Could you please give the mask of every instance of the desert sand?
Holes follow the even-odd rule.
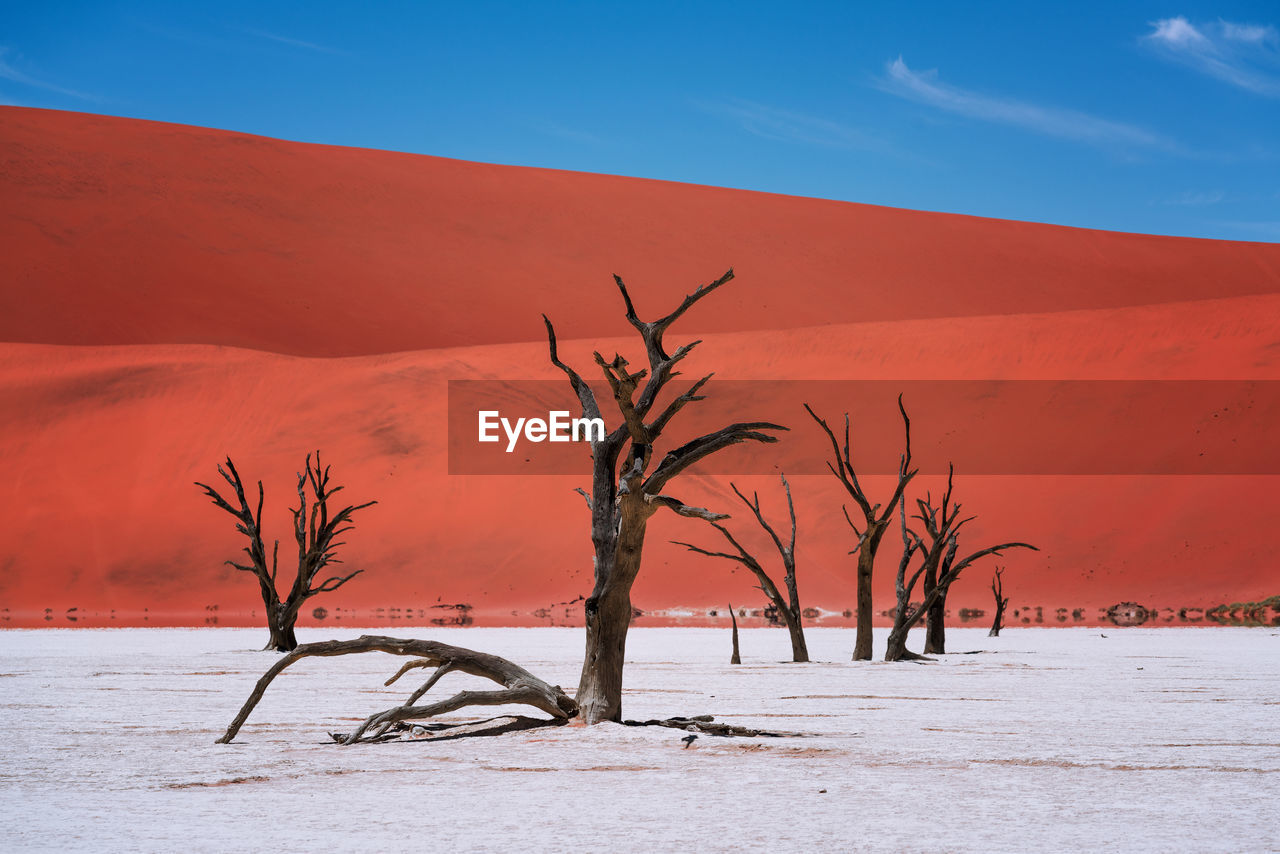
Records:
[[[447,466],[449,379],[550,380],[540,312],[555,319],[566,357],[586,371],[593,351],[634,353],[610,274],[626,276],[643,314],[658,313],[732,264],[739,278],[672,329],[673,339],[704,339],[687,370],[727,380],[1251,381],[1257,386],[1229,404],[1205,398],[1201,418],[1214,429],[1163,434],[1169,466],[1131,471],[1122,464],[1146,443],[1142,431],[1111,441],[1124,407],[1071,412],[1056,429],[1109,461],[1096,472],[977,473],[958,458],[958,488],[975,521],[974,543],[1021,538],[1043,549],[1008,558],[1015,624],[1094,624],[1112,604],[1138,602],[1159,625],[1203,621],[1201,609],[1276,594],[1269,521],[1278,479],[1261,436],[1280,395],[1280,246],[1117,234],[614,177],[459,162],[422,156],[301,144],[212,130],[78,114],[0,107],[0,249],[6,310],[0,321],[0,514],[0,625],[257,625],[255,587],[221,564],[242,546],[230,525],[194,488],[229,453],[249,480],[265,480],[269,530],[289,543],[287,507],[304,453],[320,447],[352,499],[378,499],[351,536],[345,559],[367,572],[303,622],[565,623],[579,619],[573,601],[587,591],[591,560],[578,477],[457,476]],[[660,621],[700,620],[729,600],[757,608],[748,579],[668,545],[668,539],[708,539],[697,521],[663,517],[654,524],[634,604]],[[792,472],[800,518],[801,600],[829,625],[846,625],[853,590],[838,488],[830,476]],[[979,402],[915,423],[917,441],[946,453],[953,427],[983,418]],[[680,483],[680,498],[732,511],[726,477]],[[989,565],[956,584],[952,609],[988,607]],[[775,479],[759,474],[738,479],[782,512]],[[871,432],[894,434],[894,412],[855,412]],[[1234,469],[1195,469],[1204,452],[1232,454]],[[876,609],[891,606],[891,577],[880,572]],[[797,435],[816,429],[795,412],[780,415]],[[942,470],[935,464],[919,485],[938,489]],[[995,426],[994,445],[1013,428]]]

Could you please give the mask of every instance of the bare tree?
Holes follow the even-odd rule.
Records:
[[[922,564],[907,581],[906,574],[915,553],[924,550],[923,541],[906,526],[905,496],[899,496],[899,514],[903,549],[895,579],[896,605],[894,612],[894,623],[889,635],[885,661],[912,660],[924,658],[907,650],[905,645],[908,632],[919,620],[925,611],[925,604],[912,609],[909,602],[915,585],[928,566],[932,556],[926,553]]]
[[[664,492],[670,481],[700,460],[743,441],[776,442],[778,437],[765,432],[788,429],[769,422],[737,422],[674,447],[654,464],[655,445],[674,416],[686,405],[704,398],[698,393],[711,378],[709,374],[659,408],[659,394],[677,374],[674,369],[700,341],[695,341],[668,352],[662,338],[671,325],[691,307],[734,278],[731,270],[688,296],[670,313],[654,321],[641,321],[622,278],[613,277],[626,306],[626,318],[642,338],[649,367],[632,373],[621,354],[608,361],[597,352],[594,357],[608,384],[622,421],[603,438],[591,441],[592,485],[586,496],[591,512],[591,534],[594,550],[594,587],[585,602],[586,648],[576,699],[586,724],[622,720],[621,698],[626,636],[632,616],[630,591],[640,570],[647,522],[662,507],[683,515],[715,521],[728,517],[686,504]],[[544,315],[551,363],[564,372],[580,402],[583,418],[602,418],[595,392],[577,372],[559,358],[553,323]]]
[[[1001,554],[1004,549],[1025,548],[1038,551],[1035,546],[1019,542],[1004,543],[978,550],[957,562],[958,536],[961,527],[975,517],[960,519],[955,511],[947,515],[945,526],[941,522],[942,514],[938,513],[929,500],[922,502],[921,515],[914,518],[926,517],[932,521],[938,533],[927,546],[921,537],[907,527],[905,495],[899,501],[903,549],[896,580],[897,603],[894,626],[890,633],[885,661],[917,660],[925,657],[905,649],[908,631],[918,623],[966,568],[982,557]],[[914,608],[909,605],[916,581],[931,568],[937,573],[937,584],[925,594],[923,601]],[[914,553],[922,554],[921,566],[906,580],[906,573]]]
[[[1003,567],[995,567],[991,587],[995,602],[995,612],[992,626],[989,632],[988,637],[998,637],[1002,628],[1003,616],[1010,600],[1003,596],[1002,576],[1004,571]]]
[[[926,635],[924,654],[945,654],[945,634],[946,598],[949,591],[949,583],[940,585],[938,560],[926,562],[922,583],[925,596],[940,587],[938,594],[926,615]],[[960,504],[952,504],[954,465],[949,464],[947,487],[942,499],[941,507],[935,510],[932,504],[932,497],[929,493],[924,500],[917,499],[917,505],[920,511],[916,518],[920,520],[931,543],[945,540],[947,532],[958,528],[962,522],[957,522]]]
[[[298,647],[294,627],[303,603],[316,595],[336,590],[364,570],[357,570],[345,575],[334,574],[316,584],[322,570],[329,565],[341,563],[334,555],[341,543],[337,538],[354,527],[350,520],[355,512],[373,505],[375,501],[345,507],[330,515],[329,500],[344,487],[330,485],[330,467],[321,465],[320,454],[317,450],[314,465],[310,453],[305,460],[305,472],[297,475],[298,508],[291,508],[298,553],[297,571],[287,596],[282,598],[277,589],[278,550],[279,540],[275,541],[268,566],[261,525],[264,496],[263,484],[259,480],[256,513],[249,505],[241,478],[230,457],[217,470],[232,488],[237,506],[233,506],[213,488],[203,483],[196,483],[215,505],[237,518],[236,529],[250,540],[244,550],[250,560],[247,564],[225,561],[235,569],[253,574],[258,582],[265,609],[270,636],[266,648],[288,653]]]
[[[765,594],[781,616],[789,632],[794,662],[809,662],[809,656],[802,626],[795,571],[796,517],[789,483],[783,474],[781,478],[787,499],[791,529],[789,541],[785,544],[762,514],[757,491],[750,500],[733,483],[729,484],[737,496],[753,513],[759,524],[771,538],[780,554],[784,569],[784,581],[787,591],[785,598],[758,560],[745,549],[723,525],[716,521],[709,522],[734,549],[735,553],[709,551],[685,542],[673,541],[693,552],[708,556],[726,559],[743,564],[755,576],[760,590]]]
[[[741,664],[738,627],[736,619],[736,615],[730,602],[729,605],[729,610],[731,618],[732,630],[732,645],[731,664]]]
[[[496,656],[425,641],[374,637],[303,645],[266,672],[220,742],[231,741],[275,676],[299,658],[379,652],[418,657],[387,683],[413,667],[434,666],[435,674],[402,705],[370,716],[354,733],[334,737],[344,743],[400,737],[405,723],[469,706],[520,703],[551,713],[550,720],[520,720],[488,729],[465,734],[493,734],[513,728],[553,725],[578,716],[587,724],[621,720],[621,690],[626,637],[632,615],[630,590],[639,570],[647,522],[660,508],[714,522],[729,517],[687,505],[661,491],[672,479],[709,455],[743,441],[777,442],[771,432],[788,428],[767,422],[735,423],[672,448],[654,464],[655,444],[672,418],[686,405],[705,398],[697,393],[711,378],[709,374],[657,409],[658,395],[677,374],[673,369],[699,342],[687,343],[668,355],[662,339],[668,327],[698,301],[734,278],[732,269],[716,281],[699,288],[669,314],[651,323],[639,319],[622,279],[614,277],[626,306],[626,317],[641,335],[650,367],[632,373],[621,355],[610,361],[595,353],[623,422],[603,437],[592,439],[592,492],[581,490],[591,511],[591,529],[595,555],[595,585],[585,604],[587,646],[576,699],[512,663]],[[442,676],[456,669],[502,683],[505,691],[463,691],[449,699],[426,706],[414,705]],[[553,324],[544,315],[551,361],[567,375],[586,418],[601,418],[595,393],[575,370],[560,360]],[[721,735],[787,735],[714,722],[710,716],[625,723],[636,725],[658,725]],[[262,555],[259,516],[237,512],[205,486],[218,504],[236,515],[252,543],[251,555]],[[223,475],[237,488],[240,477]],[[361,507],[343,510],[345,517]]]
[[[842,449],[829,425],[806,404],[805,408],[827,435],[831,444],[833,460],[827,463],[828,468],[836,475],[861,512],[864,520],[863,530],[858,528],[843,505],[844,515],[858,540],[850,554],[857,554],[857,589],[856,615],[857,631],[852,660],[870,660],[872,656],[872,582],[875,559],[883,536],[889,525],[908,484],[918,471],[911,468],[910,422],[899,394],[898,407],[904,424],[905,448],[901,457],[896,487],[889,501],[884,505],[872,503],[861,486],[851,458],[849,415],[845,413],[844,443]]]

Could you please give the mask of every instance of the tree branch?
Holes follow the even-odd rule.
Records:
[[[759,431],[766,430],[786,431],[790,428],[768,422],[743,422],[733,424],[712,433],[701,436],[667,453],[654,472],[644,483],[645,492],[656,493],[672,478],[701,459],[732,445],[747,441],[755,441],[772,444],[778,442],[778,437]]]

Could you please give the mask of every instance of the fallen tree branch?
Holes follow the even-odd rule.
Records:
[[[318,642],[301,645],[280,659],[260,678],[237,716],[217,743],[231,743],[274,679],[285,669],[303,658],[376,652],[415,657],[421,661],[410,662],[389,680],[388,685],[413,667],[438,667],[437,671],[424,687],[411,696],[409,703],[372,715],[353,733],[345,737],[344,744],[357,743],[371,726],[378,728],[368,741],[385,736],[391,726],[401,722],[431,717],[474,705],[527,704],[561,721],[577,716],[578,706],[559,686],[550,685],[512,662],[497,656],[432,641],[375,636],[363,636],[355,640]],[[411,705],[440,677],[453,670],[488,679],[505,686],[502,691],[462,691],[450,699],[424,706]]]
[[[534,729],[564,726],[568,721],[564,719],[535,718],[519,715],[505,715],[473,722],[410,724],[402,722],[393,725],[388,732],[376,738],[363,738],[360,743],[382,743],[405,740],[412,741],[442,741],[466,738],[487,737]],[[339,744],[345,744],[350,735],[343,733],[329,733],[330,737]]]

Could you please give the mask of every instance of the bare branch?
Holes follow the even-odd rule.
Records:
[[[716,513],[706,509],[692,506],[666,495],[657,495],[645,494],[645,501],[650,504],[667,508],[680,515],[689,517],[700,518],[712,522],[730,518],[727,514]]]
[[[666,316],[654,323],[659,331],[659,335],[696,303],[734,278],[734,272],[731,267],[718,279],[706,285],[701,286],[692,294],[688,295],[676,309]]]
[[[696,393],[712,378],[713,374],[708,374],[700,379],[688,390],[675,398],[654,421],[648,425],[649,436],[659,435],[673,417],[688,403],[704,400],[705,396]]]
[[[701,548],[692,544],[681,541],[671,540],[672,544],[681,546],[692,552],[706,556],[731,560],[742,563],[747,564],[749,560],[749,556],[736,555],[723,552],[717,552]]]
[[[308,590],[306,594],[309,597],[326,592],[330,592],[339,588],[350,580],[365,571],[361,569],[342,577],[333,576],[327,579],[318,587]],[[329,563],[339,563],[342,561],[332,560]]]
[[[550,357],[552,364],[563,371],[568,376],[571,385],[581,404],[584,418],[600,418],[601,414],[594,393],[577,372],[559,359],[555,330],[549,319],[544,313],[543,317],[548,337]]]
[[[366,727],[382,715],[382,723],[440,714],[471,704],[516,703],[530,705],[560,719],[572,717],[577,714],[577,704],[558,688],[539,679],[520,666],[500,657],[431,641],[374,636],[363,636],[355,640],[319,642],[301,645],[280,659],[260,678],[240,711],[218,743],[231,743],[273,680],[285,669],[303,658],[318,656],[326,657],[367,652],[382,652],[394,655],[412,656],[439,666],[450,665],[451,669],[492,680],[509,689],[501,692],[464,692],[451,700],[431,707],[402,706],[382,713],[366,722]],[[358,737],[354,734],[346,738],[346,743],[352,743]],[[480,695],[459,701],[459,697],[469,694]]]
[[[672,478],[701,459],[732,445],[747,441],[755,441],[765,443],[777,443],[778,437],[759,431],[768,430],[786,431],[790,428],[768,422],[744,422],[733,424],[714,432],[697,438],[667,453],[654,472],[645,482],[644,487],[647,492],[657,492]]]

